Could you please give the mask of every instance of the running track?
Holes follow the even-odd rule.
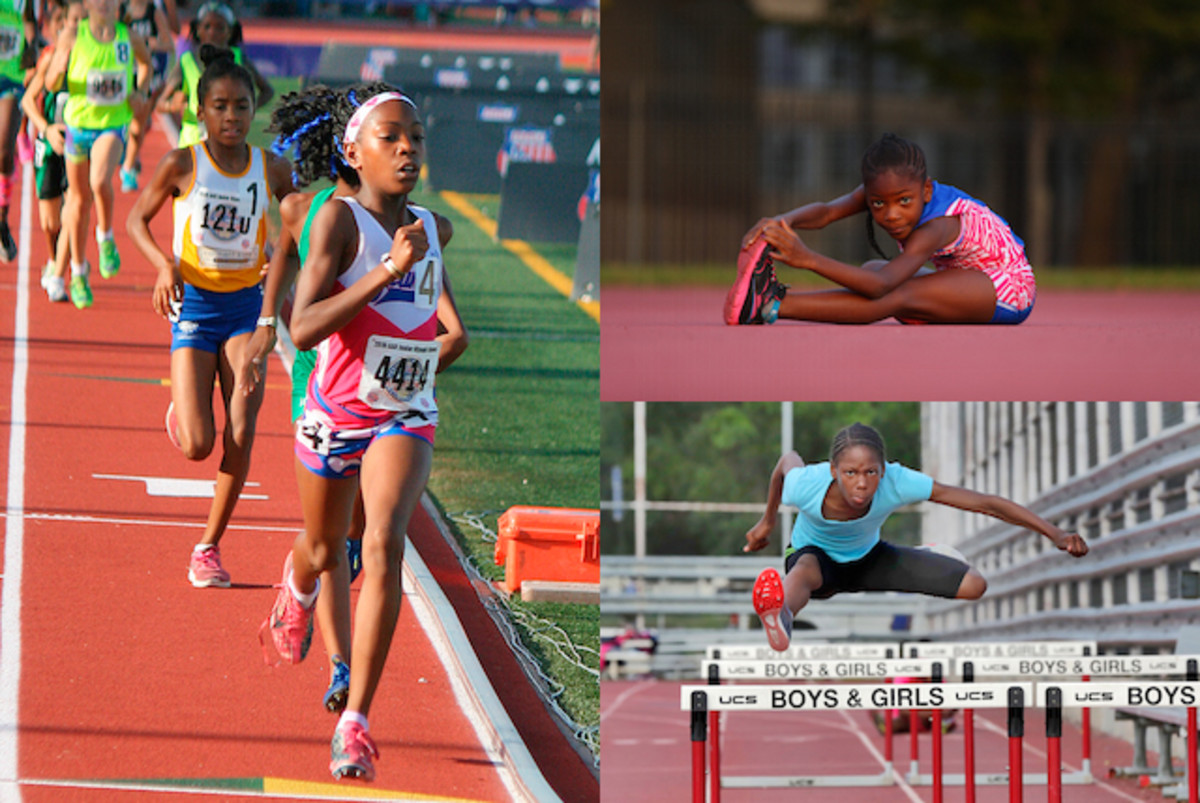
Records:
[[[602,291],[605,314],[601,332],[601,396],[603,401],[921,400],[1102,399],[1129,398],[1171,400],[1200,398],[1200,373],[1192,369],[1191,356],[1200,351],[1200,294],[1044,291],[1029,319],[1019,326],[905,326],[889,321],[862,327],[783,321],[772,326],[727,327],[720,318],[725,289],[607,287]]]
[[[679,711],[679,682],[634,681],[601,683],[602,801],[630,803],[691,800],[691,748],[688,712]],[[865,712],[824,712],[800,714],[726,712],[723,716],[721,751],[722,774],[760,776],[847,774],[877,775],[883,771],[883,740]],[[1135,779],[1108,780],[1107,769],[1132,764],[1132,748],[1122,741],[1092,733],[1092,771],[1099,781],[1093,785],[1063,785],[1065,803],[1115,803],[1164,799],[1158,789],[1141,789]],[[976,772],[1001,772],[1007,767],[1008,749],[1006,715],[1001,709],[975,712]],[[902,785],[893,787],[861,788],[805,788],[802,794],[805,803],[932,801],[932,787]],[[1046,772],[1044,722],[1038,710],[1026,710],[1023,763],[1026,774]],[[796,800],[797,791],[789,789],[723,789],[722,800],[731,803]],[[944,772],[963,773],[963,740],[961,727],[943,738]],[[1065,721],[1062,742],[1064,773],[1079,769],[1080,741],[1078,728]],[[909,734],[896,735],[894,766],[899,776],[909,773]],[[979,803],[998,803],[1009,800],[1008,786],[976,786]],[[920,747],[921,773],[932,772],[932,748],[928,733],[922,733]],[[1025,786],[1024,800],[1043,801],[1046,787]],[[945,800],[963,800],[963,787],[946,786]]]
[[[382,755],[374,785],[333,784],[326,767],[334,719],[319,704],[327,680],[326,657],[318,638],[306,663],[296,667],[266,667],[256,632],[272,603],[283,557],[300,524],[293,471],[286,373],[272,357],[249,483],[223,544],[223,559],[235,582],[230,590],[195,590],[186,581],[186,557],[202,531],[210,499],[181,495],[214,478],[220,456],[190,464],[167,442],[161,422],[168,400],[169,330],[148,303],[154,277],[123,232],[134,196],[117,193],[116,234],[124,262],[120,276],[104,282],[93,270],[95,306],[85,311],[47,301],[36,278],[47,255],[35,218],[16,203],[10,220],[34,227],[17,235],[23,252],[17,263],[0,267],[0,461],[7,487],[0,642],[0,800],[149,800],[174,792],[218,795],[224,799],[372,797],[443,800],[508,800],[525,789],[570,800],[596,800],[597,780],[559,732],[495,628],[437,525],[424,511],[412,522],[402,616],[371,718]],[[147,142],[145,180],[168,146],[156,128]],[[170,241],[170,216],[164,210],[153,225],[160,244]],[[507,766],[528,753],[526,760],[520,779]],[[166,489],[148,477],[178,481]],[[473,677],[459,668],[483,664]]]

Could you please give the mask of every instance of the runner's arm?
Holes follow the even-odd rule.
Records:
[[[937,503],[976,513],[981,513],[1044,535],[1059,549],[1077,557],[1087,554],[1088,548],[1082,537],[1075,533],[1070,533],[1052,524],[1024,506],[1003,497],[981,493],[960,487],[945,485],[934,482],[930,500]]]
[[[795,468],[804,467],[804,462],[797,452],[791,451],[781,456],[773,471],[769,482],[767,503],[762,518],[745,535],[747,543],[743,548],[744,552],[759,551],[767,546],[777,520],[779,507],[782,501],[783,484],[788,472]]]

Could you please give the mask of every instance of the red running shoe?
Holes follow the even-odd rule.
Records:
[[[781,620],[781,612],[784,608],[784,591],[779,573],[773,567],[762,571],[756,580],[753,591],[753,602],[755,610],[761,621],[771,647],[776,651],[783,652],[787,650],[790,642],[790,637]]]

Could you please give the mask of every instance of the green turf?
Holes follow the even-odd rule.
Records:
[[[1069,290],[1139,290],[1144,291],[1167,290],[1200,291],[1200,266],[1118,266],[1102,268],[1058,267],[1051,266],[1035,270],[1039,288]],[[732,264],[679,265],[675,264],[609,264],[603,264],[602,277],[605,286],[705,286],[726,287],[731,283],[735,268]],[[795,270],[785,266],[779,268],[779,279],[794,288],[826,288],[836,286],[806,271]]]

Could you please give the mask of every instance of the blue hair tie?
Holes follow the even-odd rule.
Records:
[[[357,98],[355,89],[350,89],[347,94],[347,97],[356,108],[361,105]]]

